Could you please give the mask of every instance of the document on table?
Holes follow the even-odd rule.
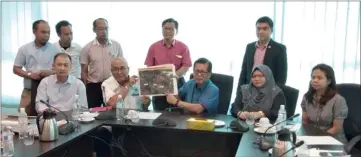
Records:
[[[351,155],[345,155],[347,154],[343,152],[345,151],[337,150],[319,150],[315,148],[311,148],[313,149],[309,149],[309,156],[314,157],[319,157],[330,156],[345,157],[351,157]],[[335,153],[338,155],[333,155]],[[321,155],[324,154],[325,154],[326,152],[326,155]]]
[[[148,119],[152,120],[158,118],[161,114],[162,113],[147,112],[139,112],[139,119]]]
[[[330,136],[298,136],[297,138],[304,141],[307,145],[343,145],[342,143]]]
[[[302,124],[294,124],[292,125],[286,125],[286,128],[290,130],[292,132],[296,132],[300,129],[301,125]]]

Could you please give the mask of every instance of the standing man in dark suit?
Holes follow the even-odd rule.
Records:
[[[286,46],[280,43],[274,42],[270,37],[273,31],[273,21],[269,17],[265,16],[260,18],[256,21],[256,33],[259,41],[252,42],[247,45],[245,54],[243,59],[242,68],[238,83],[237,94],[240,89],[241,85],[250,83],[251,77],[251,73],[252,69],[255,65],[262,64],[267,65],[271,70],[274,76],[275,82],[280,85],[284,85],[286,83],[287,75],[287,61]]]

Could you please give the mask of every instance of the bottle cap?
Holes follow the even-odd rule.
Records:
[[[281,105],[280,107],[281,109],[285,109],[285,105]]]
[[[118,97],[118,101],[121,100],[122,100],[122,95],[119,94]]]
[[[12,131],[12,127],[10,126],[6,126],[3,128],[3,132],[8,131]]]

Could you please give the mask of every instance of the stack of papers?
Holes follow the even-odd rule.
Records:
[[[300,140],[302,140],[308,145],[343,145],[342,143],[330,136],[298,136],[297,138]]]
[[[147,112],[139,112],[139,119],[148,119],[153,120],[157,118],[161,115],[161,113]]]
[[[349,157],[352,155],[340,155],[345,153],[344,152],[339,150],[319,150],[315,148],[311,148],[313,149],[309,149],[310,154],[309,155],[309,156],[314,157],[318,157],[330,156],[345,157]],[[322,156],[321,155],[322,153]],[[335,155],[336,154],[338,155]]]

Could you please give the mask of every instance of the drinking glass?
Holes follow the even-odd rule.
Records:
[[[254,125],[255,121],[255,116],[251,113],[249,113],[246,118],[246,124],[250,125]]]
[[[24,136],[24,144],[27,145],[32,145],[34,143],[35,129],[33,126],[29,126]]]

